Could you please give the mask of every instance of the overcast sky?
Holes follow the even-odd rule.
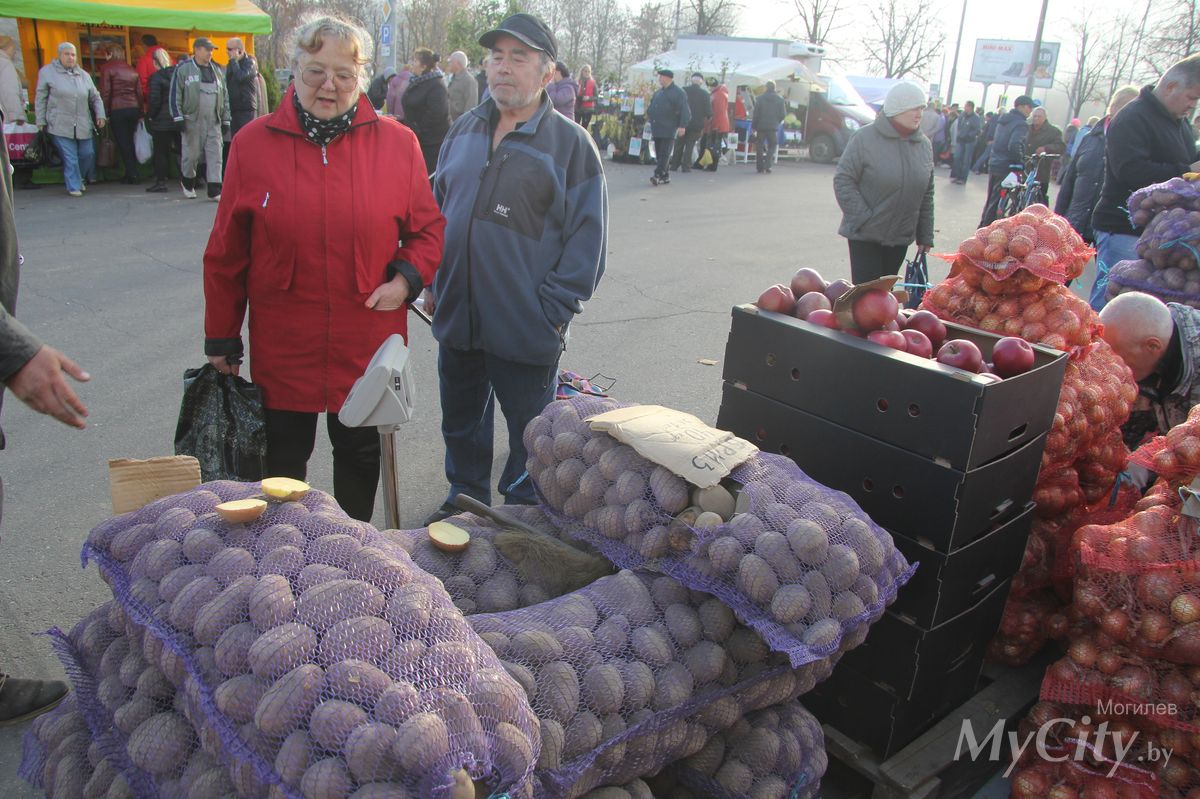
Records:
[[[954,99],[960,103],[968,99],[980,101],[983,94],[982,84],[968,82],[975,42],[978,38],[1032,40],[1035,36],[1042,0],[968,0]],[[1135,8],[1140,12],[1144,7],[1142,0],[1089,0],[1085,4],[1074,0],[1049,0],[1044,41],[1061,41],[1060,65],[1057,77],[1061,78],[1072,70],[1074,58],[1069,18],[1086,6],[1099,18],[1112,18],[1122,9]],[[803,27],[797,18],[792,0],[745,0],[741,16],[741,35],[790,39],[789,32],[802,36]],[[847,71],[853,73],[866,73],[859,56],[861,37],[854,29],[864,30],[870,23],[868,9],[874,0],[844,0],[837,33],[832,44]],[[927,82],[942,83],[942,97],[946,95],[945,87],[949,80],[956,36],[963,6],[961,0],[933,0],[946,34],[945,72],[940,71],[943,59],[939,58]],[[992,86],[987,104],[991,106],[1002,87]],[[1010,99],[1023,89],[1022,85],[1009,90]],[[1041,89],[1034,96],[1042,97]]]

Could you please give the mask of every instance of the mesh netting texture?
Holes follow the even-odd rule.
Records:
[[[1196,308],[1200,306],[1200,272],[1192,268],[1186,269],[1176,266],[1161,268],[1146,260],[1127,260],[1116,263],[1109,271],[1106,291],[1109,299],[1124,293],[1136,291],[1150,294],[1166,302],[1174,302]],[[1177,251],[1186,252],[1186,247],[1180,246]]]
[[[1165,436],[1157,436],[1140,447],[1130,456],[1130,463],[1139,465],[1172,482],[1190,482],[1200,471],[1200,406],[1195,406],[1189,413],[1185,421],[1169,430]]]
[[[1200,242],[1200,210],[1189,210],[1182,208],[1175,208],[1158,213],[1146,227],[1137,244],[1137,251],[1140,256],[1161,269],[1177,269],[1186,274],[1186,279],[1195,280],[1197,287],[1193,294],[1200,294],[1200,273],[1196,272],[1200,255],[1196,252]]]
[[[1036,204],[1013,216],[997,220],[961,242],[957,253],[941,256],[943,259],[975,267],[989,279],[998,282],[1006,281],[1020,270],[1026,273],[1010,286],[1020,292],[1040,288],[1045,281],[1062,284],[1081,275],[1084,267],[1094,253],[1065,218],[1054,214],[1046,205]]]
[[[540,742],[538,723],[522,689],[468,625],[438,580],[416,567],[402,545],[386,534],[346,517],[329,496],[313,490],[300,501],[274,504],[253,524],[227,524],[211,511],[220,502],[255,496],[258,485],[220,482],[157,502],[99,525],[90,535],[83,556],[96,561],[125,618],[129,649],[189,700],[185,711],[152,715],[130,733],[130,756],[158,782],[176,780],[195,757],[226,763],[237,795],[298,797],[451,796],[456,780],[475,779],[517,795],[528,795]],[[113,675],[99,672],[101,699]],[[80,647],[85,663],[90,651],[85,639]],[[139,669],[131,653],[127,670]]]
[[[794,666],[829,656],[846,636],[857,635],[881,615],[913,570],[895,548],[889,535],[872,522],[847,495],[814,482],[786,457],[760,453],[735,469],[726,482],[700,490],[603,432],[592,431],[585,418],[626,405],[612,400],[585,397],[550,404],[524,431],[530,455],[526,465],[551,519],[569,535],[588,543],[619,567],[639,569],[649,564],[689,586],[719,599],[765,638],[772,649],[786,653]]]
[[[1127,205],[1133,225],[1137,227],[1145,227],[1162,212],[1172,209],[1183,209],[1187,211],[1200,211],[1200,183],[1179,177],[1161,183],[1152,185],[1132,192]]]

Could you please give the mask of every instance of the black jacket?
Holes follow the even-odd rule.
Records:
[[[258,70],[257,63],[253,56],[248,54],[236,61],[231,59],[226,69],[226,81],[231,112],[243,111],[256,112],[258,105],[258,91],[257,82]]]
[[[1011,165],[1024,164],[1025,144],[1029,131],[1029,126],[1026,118],[1021,112],[1014,108],[1002,117],[997,124],[988,165],[991,171],[1007,170]]]
[[[980,135],[982,127],[982,121],[978,114],[973,112],[969,114],[965,112],[958,117],[957,137],[956,142],[964,144],[970,144],[975,142]]]
[[[1124,107],[1113,119],[1106,134],[1105,149],[1106,162],[1103,189],[1092,220],[1094,230],[1116,234],[1140,235],[1141,230],[1133,227],[1126,210],[1127,199],[1135,190],[1183,175],[1197,159],[1196,143],[1193,132],[1187,120],[1173,116],[1153,93],[1153,87],[1145,86],[1137,98]]]
[[[700,130],[712,116],[712,110],[711,97],[708,91],[690,82],[684,89],[687,99],[691,117],[687,127],[692,130]]]
[[[1088,242],[1094,242],[1092,217],[1104,181],[1104,164],[1105,126],[1103,122],[1096,125],[1079,143],[1063,174],[1062,181],[1055,206],[1055,213],[1065,217],[1080,235]]]
[[[403,122],[415,132],[423,149],[439,148],[450,126],[448,92],[439,70],[412,77],[402,99],[405,116]]]
[[[165,68],[161,68],[151,75],[148,82],[148,106],[147,125],[149,130],[163,132],[177,131],[181,128],[173,118],[170,106],[171,87],[175,66],[170,66]]]
[[[752,124],[754,129],[760,131],[775,131],[783,121],[787,114],[786,104],[782,97],[773,91],[767,91],[757,99],[754,106]]]

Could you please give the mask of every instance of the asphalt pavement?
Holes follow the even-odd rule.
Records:
[[[56,626],[68,629],[110,594],[93,566],[81,571],[79,553],[88,530],[111,514],[107,462],[110,458],[145,458],[172,453],[184,369],[202,364],[202,255],[217,205],[183,198],[177,184],[166,194],[146,194],[141,186],[93,185],[83,198],[70,198],[60,186],[16,193],[16,215],[24,264],[17,315],[43,340],[65,351],[91,373],[92,380],[78,390],[90,409],[87,431],[71,430],[7,397],[2,421],[9,447],[0,454],[0,474],[4,482],[4,516],[0,534],[0,648],[3,670],[16,675],[61,676],[60,668],[40,632]],[[621,399],[672,406],[714,423],[720,400],[721,370],[731,305],[753,301],[768,284],[785,282],[800,265],[816,268],[828,279],[850,278],[846,245],[836,232],[841,217],[832,192],[833,166],[781,161],[770,175],[760,175],[747,163],[673,176],[670,186],[651,187],[651,168],[606,162],[610,209],[608,268],[593,299],[572,326],[563,366],[587,376],[603,375],[616,381],[612,392]],[[427,327],[412,315],[410,344],[418,386],[416,417],[399,434],[398,474],[402,526],[414,527],[445,499],[436,374],[436,347]],[[974,231],[984,200],[986,178],[973,175],[967,186],[950,185],[946,168],[937,170],[935,251],[949,250]],[[0,730],[0,796],[36,796],[16,776],[24,725]],[[331,491],[330,447],[322,431],[310,465],[309,483]],[[945,277],[945,263],[931,258],[932,278]],[[507,445],[498,439],[496,477]],[[812,375],[836,383],[837,375]],[[382,523],[381,503],[373,520]]]

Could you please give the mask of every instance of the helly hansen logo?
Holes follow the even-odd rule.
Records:
[[[507,219],[510,213],[510,207],[502,204],[498,203],[494,209],[493,213],[497,215]]]

